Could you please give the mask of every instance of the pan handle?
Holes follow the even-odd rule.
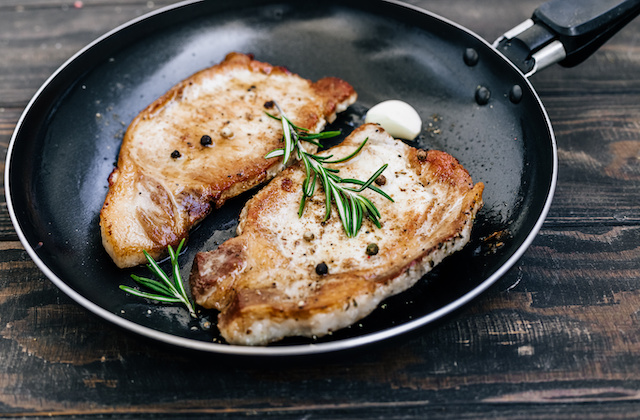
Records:
[[[508,58],[528,77],[548,66],[557,63],[566,67],[572,67],[585,60],[612,36],[640,13],[640,0],[552,0],[537,8],[531,18],[507,32],[495,41],[493,46]]]

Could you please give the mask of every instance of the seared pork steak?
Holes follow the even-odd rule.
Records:
[[[303,217],[297,217],[305,171],[300,163],[289,167],[249,200],[241,213],[237,236],[225,242],[213,251],[197,253],[190,278],[192,295],[198,305],[219,310],[218,327],[222,335],[229,343],[243,345],[264,345],[288,336],[321,336],[352,324],[372,312],[383,299],[408,289],[445,257],[462,248],[469,240],[473,221],[482,204],[483,183],[473,184],[468,172],[451,156],[443,152],[418,150],[392,138],[379,125],[367,124],[355,130],[344,142],[320,155],[348,156],[366,137],[368,142],[357,157],[346,162],[329,166],[340,170],[339,177],[366,179],[384,164],[388,165],[378,186],[393,198],[394,203],[368,189],[362,193],[374,202],[382,215],[380,230],[366,219],[357,237],[348,239],[334,207],[330,219],[324,223],[325,197],[320,185],[313,199],[308,199]]]
[[[348,83],[333,77],[324,78],[313,83],[282,68],[254,60],[247,55],[232,52],[219,64],[199,72],[176,85],[139,114],[130,125],[124,137],[116,167],[109,177],[109,190],[99,217],[104,248],[119,267],[130,267],[146,262],[143,249],[156,259],[165,253],[167,245],[176,246],[188,233],[191,227],[200,221],[215,207],[219,207],[227,200],[271,178],[285,167],[279,159],[264,159],[265,154],[281,145],[282,131],[280,123],[265,115],[265,111],[272,111],[274,100],[284,109],[293,123],[318,133],[342,111],[355,101],[356,93]]]

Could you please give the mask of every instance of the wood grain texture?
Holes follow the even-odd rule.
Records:
[[[299,360],[259,361],[196,353],[167,347],[120,330],[82,309],[51,284],[28,257],[11,225],[3,197],[0,205],[0,417],[194,418],[215,415],[224,418],[328,419],[333,418],[372,419],[442,418],[469,419],[633,419],[640,410],[640,23],[636,20],[586,62],[573,69],[550,68],[532,78],[556,130],[560,163],[557,193],[543,229],[520,261],[481,298],[436,325],[382,345],[347,354]],[[57,67],[94,38],[130,19],[171,2],[163,1],[85,0],[80,8],[59,0],[11,0],[0,3],[0,102],[0,154],[3,159],[14,127],[32,95]],[[530,15],[539,1],[410,0],[459,23],[492,40]]]

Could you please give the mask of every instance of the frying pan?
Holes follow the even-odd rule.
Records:
[[[97,315],[127,330],[181,347],[221,353],[244,355],[303,355],[344,350],[384,340],[423,327],[463,306],[487,289],[519,259],[538,232],[549,209],[556,181],[557,159],[555,139],[548,116],[527,76],[556,62],[569,66],[580,62],[640,11],[640,1],[551,1],[535,11],[532,18],[500,38],[494,46],[459,25],[421,9],[395,1],[348,1],[238,0],[231,2],[185,1],[127,23],[93,42],[61,66],[36,93],[21,117],[9,145],[5,170],[6,199],[12,222],[27,252],[48,278],[75,301]],[[360,323],[321,339],[291,338],[267,347],[254,348],[226,345],[205,320],[215,320],[215,314],[204,314],[200,321],[192,321],[182,308],[155,304],[124,294],[117,285],[131,283],[130,274],[147,275],[145,268],[118,270],[101,247],[98,216],[125,128],[138,112],[180,80],[219,61],[230,51],[252,52],[258,60],[286,66],[306,78],[315,79],[331,75],[350,81],[359,93],[359,100],[330,127],[342,129],[345,135],[362,122],[368,108],[385,99],[401,99],[413,105],[424,119],[424,130],[416,143],[418,147],[445,150],[460,160],[475,180],[485,182],[485,205],[478,217],[469,246],[446,260],[410,290],[392,298]],[[185,277],[197,251],[213,248],[233,235],[239,212],[251,192],[231,201],[192,231],[187,249],[179,258]]]

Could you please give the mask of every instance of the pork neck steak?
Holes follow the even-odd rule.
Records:
[[[368,179],[382,164],[389,164],[378,183],[380,188],[393,198],[393,203],[370,189],[362,192],[380,209],[382,228],[378,229],[367,219],[355,238],[347,238],[335,207],[325,223],[325,195],[319,183],[315,196],[307,201],[303,216],[297,217],[305,171],[300,162],[286,169],[248,201],[241,214],[236,236],[214,250],[197,254],[190,278],[191,290],[197,305],[218,310],[218,328],[227,342],[242,345],[265,345],[288,336],[321,336],[350,325],[372,312],[383,299],[408,289],[447,256],[461,249],[469,240],[473,222],[482,204],[483,183],[473,184],[468,172],[451,156],[444,152],[419,150],[392,138],[379,125],[367,124],[355,130],[343,143],[319,154],[340,157],[350,155],[366,137],[369,141],[356,157],[346,162],[327,166],[338,169],[340,178]],[[325,264],[322,270],[317,270],[318,264]]]
[[[125,134],[116,166],[109,178],[109,188],[100,216],[100,223],[103,245],[118,267],[130,267],[146,262],[143,249],[155,258],[164,256],[167,245],[176,246],[192,227],[227,200],[268,180],[284,168],[281,160],[263,158],[267,152],[281,146],[282,128],[279,122],[267,116],[264,111],[273,112],[274,100],[285,111],[292,123],[318,133],[341,112],[356,100],[356,93],[348,83],[333,77],[324,78],[313,83],[283,68],[257,61],[245,54],[231,53],[219,64],[199,72],[179,83],[141,112],[132,122]]]

